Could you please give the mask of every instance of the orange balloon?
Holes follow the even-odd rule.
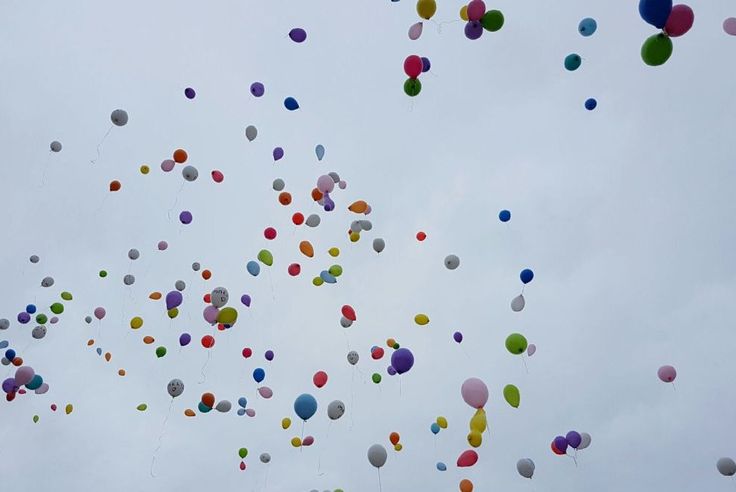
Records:
[[[187,161],[188,156],[186,151],[182,149],[176,149],[173,154],[173,158],[176,163],[183,163]]]
[[[299,247],[300,252],[301,252],[306,256],[310,258],[314,257],[314,251],[313,247],[310,242],[305,240],[300,242]]]
[[[280,203],[285,206],[289,205],[291,203],[292,199],[291,194],[285,191],[280,193],[278,198]]]
[[[189,417],[193,417],[195,416],[195,412],[194,411],[190,409],[186,409],[184,412],[185,415]]]
[[[461,492],[472,492],[473,490],[473,484],[470,480],[466,479],[462,479],[459,485],[460,489]]]
[[[20,357],[15,357],[12,362],[14,366],[21,366],[23,363],[23,359]]]
[[[114,181],[110,182],[109,189],[112,192],[116,192],[120,190],[121,188],[121,183],[117,180],[112,180]]]
[[[215,396],[211,393],[204,393],[201,399],[202,403],[211,408],[214,408],[215,400]]]
[[[202,273],[202,278],[206,280],[208,280],[211,278],[212,274],[209,270],[204,270]]]
[[[391,338],[388,338],[386,341],[386,343],[389,348],[393,348],[393,347],[396,343],[395,339]]]
[[[391,433],[389,437],[391,444],[395,445],[399,443],[400,438],[399,434],[396,432],[391,432]]]
[[[361,200],[352,203],[348,208],[351,211],[355,213],[364,213],[367,209],[368,205],[365,201]]]
[[[126,375],[126,371],[122,368],[118,370],[118,375],[120,376],[124,376]]]
[[[156,340],[152,337],[150,336],[146,336],[143,338],[143,342],[146,344],[150,344],[154,342]]]
[[[104,358],[105,356],[106,361],[108,361],[108,363],[111,359],[111,354],[110,352],[106,352]]]
[[[89,339],[87,343],[88,346],[92,346],[95,342],[94,339]]]
[[[323,194],[322,193],[319,189],[315,188],[314,188],[311,193],[311,196],[314,201],[318,201],[322,199],[323,198]]]
[[[155,300],[159,300],[162,298],[162,294],[159,292],[153,292],[149,295],[149,299]]]

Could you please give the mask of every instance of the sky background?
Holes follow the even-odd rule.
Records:
[[[365,457],[368,446],[381,442],[390,452],[381,476],[383,491],[456,490],[462,477],[472,479],[476,491],[569,491],[732,490],[734,485],[714,468],[718,457],[734,455],[733,325],[736,309],[734,154],[733,39],[722,33],[721,22],[736,12],[730,1],[690,1],[697,17],[692,32],[675,40],[673,57],[662,68],[644,66],[639,47],[656,30],[639,19],[636,1],[488,2],[507,17],[503,29],[472,42],[463,36],[463,23],[426,23],[420,41],[407,39],[408,27],[418,20],[413,2],[146,2],[36,1],[7,0],[0,5],[0,149],[1,213],[0,316],[13,320],[10,330],[0,333],[51,386],[50,392],[0,403],[0,474],[3,490],[290,490],[378,490],[378,476]],[[488,383],[488,430],[474,468],[456,469],[473,411],[460,397],[460,384],[473,375]],[[225,286],[241,316],[234,328],[217,334],[210,362],[198,339],[213,330],[201,318],[203,293]],[[31,302],[45,310],[65,289],[76,296],[42,341],[14,319]],[[316,395],[320,410],[304,427],[317,441],[301,451],[289,445],[301,426],[279,427],[303,391]],[[369,350],[390,336],[415,353],[415,366],[401,378],[384,375],[389,358],[373,362]],[[256,418],[220,413],[183,417],[206,390],[233,402],[245,395]],[[333,195],[338,209],[326,215],[308,196],[319,175],[336,170],[349,186]],[[432,60],[418,98],[403,94],[403,59],[415,53]],[[592,445],[573,460],[551,454],[550,440],[573,429],[591,433]],[[354,217],[345,207],[358,198],[371,203],[373,229],[353,245],[344,234]],[[178,319],[168,320],[163,304],[146,298],[152,290],[168,292],[179,278],[188,284]],[[181,146],[201,178],[186,184],[177,171],[163,174],[158,164]],[[519,331],[539,348],[526,364],[506,351],[503,340]],[[537,274],[525,290],[527,307],[513,314],[508,304],[520,291],[519,270],[529,267]],[[244,267],[265,246],[274,253],[275,265],[252,278]],[[313,287],[310,279],[335,262],[345,269],[337,285]],[[289,219],[296,210],[323,216],[319,228],[294,227]],[[251,371],[263,366],[273,399],[258,398]],[[129,125],[114,128],[96,153],[116,107],[129,111]],[[454,21],[462,2],[442,0],[434,21]],[[325,408],[333,398],[346,402],[346,416],[330,425]],[[508,407],[500,391],[508,383],[521,388],[521,408]],[[270,184],[282,177],[295,202],[283,208]],[[537,463],[533,481],[519,477],[514,463],[525,456]],[[663,363],[677,367],[676,391],[656,378]],[[346,330],[339,325],[341,305],[353,305],[359,320]],[[576,33],[579,20],[596,17],[599,31],[588,39]],[[165,383],[182,378],[186,390],[171,406]],[[562,59],[574,51],[584,58],[579,71],[565,72]],[[450,427],[434,437],[428,428],[439,414],[447,417]],[[286,36],[292,27],[306,28],[309,39],[299,46]],[[315,244],[315,259],[301,257],[296,245],[305,238]],[[318,391],[310,380],[318,369],[329,373],[329,383]],[[82,321],[99,305],[108,311],[101,324]],[[404,449],[396,454],[387,441],[390,432],[399,431]],[[266,96],[253,99],[248,90],[254,80],[265,83]],[[214,273],[207,283],[190,267],[195,260]],[[296,97],[302,108],[288,113],[281,103],[286,96]],[[387,248],[378,256],[370,248],[374,237],[385,237]],[[183,227],[176,218],[185,208],[194,214],[194,223]],[[443,268],[448,253],[461,257],[457,271]],[[239,471],[238,448],[248,447],[247,471]],[[345,361],[348,350],[357,350],[362,358],[354,369]],[[131,316],[144,317],[144,327],[134,332],[127,327]],[[176,340],[186,330],[195,340],[181,351]],[[265,241],[261,231],[271,225],[279,231],[276,241]],[[303,275],[289,278],[285,267],[298,260]],[[422,328],[412,322],[416,313],[427,313],[432,321]],[[250,123],[260,130],[254,143],[243,136]],[[282,145],[286,157],[274,164],[270,152]],[[208,178],[213,168],[226,174],[222,185]],[[511,209],[512,222],[501,225],[496,214]],[[588,96],[599,99],[595,112],[582,108]],[[243,292],[254,297],[250,309],[237,303]],[[327,148],[323,162],[313,156],[318,142]],[[51,140],[63,142],[62,153],[48,152]],[[93,350],[98,346],[113,355],[109,364]],[[123,182],[120,193],[107,192],[112,179]],[[138,279],[130,289],[121,280],[128,272]],[[343,251],[335,261],[325,253],[334,245]],[[51,289],[39,285],[48,274],[57,281]],[[153,354],[159,344],[170,350],[161,360]],[[128,261],[129,248],[139,248],[141,259]],[[257,460],[263,451],[273,456],[268,467]],[[182,95],[188,85],[198,92],[193,101]],[[379,386],[369,381],[373,371],[385,376]],[[466,336],[461,346],[451,340],[454,330]],[[246,361],[239,352],[251,346],[255,355]],[[153,169],[146,177],[137,170],[144,162]],[[422,244],[413,237],[421,229],[429,236]],[[273,363],[262,358],[268,348],[276,353]],[[169,241],[168,251],[156,251],[159,240]],[[76,408],[68,417],[61,409],[68,402]],[[154,345],[142,344],[144,334],[156,337]]]

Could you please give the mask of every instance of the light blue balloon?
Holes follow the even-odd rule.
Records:
[[[243,408],[241,408],[237,410],[237,415],[241,416],[245,415],[245,409]]]
[[[248,272],[254,277],[259,275],[260,271],[260,265],[255,261],[250,260],[247,264],[246,267]]]
[[[247,404],[247,400],[245,397],[241,397],[238,399],[238,403],[243,409],[246,408]]]
[[[325,148],[322,144],[318,144],[315,149],[315,152],[318,159],[319,162],[323,159],[325,152]]]
[[[2,340],[4,341],[0,341],[0,349],[4,349],[4,348],[8,347],[9,343],[7,340]]]
[[[297,397],[294,403],[294,408],[295,412],[301,419],[305,421],[312,417],[316,413],[318,405],[316,399],[311,395],[306,393]]]
[[[326,283],[333,284],[335,284],[337,281],[336,277],[335,277],[327,271],[323,270],[320,274],[320,278]]]
[[[254,380],[258,383],[262,382],[265,378],[265,370],[261,368],[256,368],[253,372],[253,376]]]
[[[437,470],[442,471],[446,471],[447,469],[446,465],[443,463],[442,462],[438,462],[436,465]]]
[[[585,18],[580,21],[578,28],[579,33],[583,36],[586,37],[590,36],[596,32],[597,28],[597,22],[592,18]]]
[[[435,422],[431,424],[430,429],[432,433],[436,435],[437,434],[440,432],[440,426]]]

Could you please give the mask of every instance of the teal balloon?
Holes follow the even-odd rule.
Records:
[[[436,435],[437,434],[440,432],[440,425],[435,422],[431,424],[430,429],[432,433]]]
[[[26,388],[30,390],[35,390],[39,388],[43,383],[43,379],[40,375],[36,374],[35,374],[31,380],[31,381],[26,384]]]
[[[198,405],[198,408],[201,413],[207,413],[211,411],[212,409],[213,408],[209,407],[202,402],[200,401]]]
[[[569,71],[573,71],[577,70],[580,66],[582,62],[580,55],[574,53],[566,56],[564,63],[565,68]]]

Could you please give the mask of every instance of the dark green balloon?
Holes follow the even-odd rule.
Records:
[[[375,372],[372,376],[372,381],[377,384],[381,382],[382,378],[380,374],[376,373]]]
[[[158,358],[164,357],[166,355],[167,351],[166,347],[160,346],[158,347],[157,347],[155,352]]]
[[[48,320],[47,316],[44,314],[38,314],[35,319],[36,319],[36,323],[41,325],[45,324]]]
[[[491,32],[495,32],[501,29],[504,23],[504,17],[501,11],[495,10],[491,10],[486,12],[481,19],[481,23],[484,29]]]
[[[408,96],[413,97],[417,95],[421,92],[422,84],[418,79],[408,78],[404,84],[404,91]]]
[[[400,347],[399,343],[394,343],[392,346],[392,347],[394,350],[398,350]]]
[[[64,308],[63,304],[59,303],[55,303],[50,306],[50,310],[55,314],[59,314],[63,313],[64,309]]]
[[[522,335],[518,333],[513,333],[506,338],[505,345],[508,351],[513,354],[518,355],[522,354],[526,350],[528,343],[526,338]]]
[[[99,273],[99,275],[101,278],[105,278],[107,276],[107,272],[105,270],[101,270]]]
[[[641,50],[641,56],[643,61],[650,66],[659,66],[664,64],[670,57],[673,51],[673,45],[671,39],[666,35],[661,33],[650,36],[643,44]]]

